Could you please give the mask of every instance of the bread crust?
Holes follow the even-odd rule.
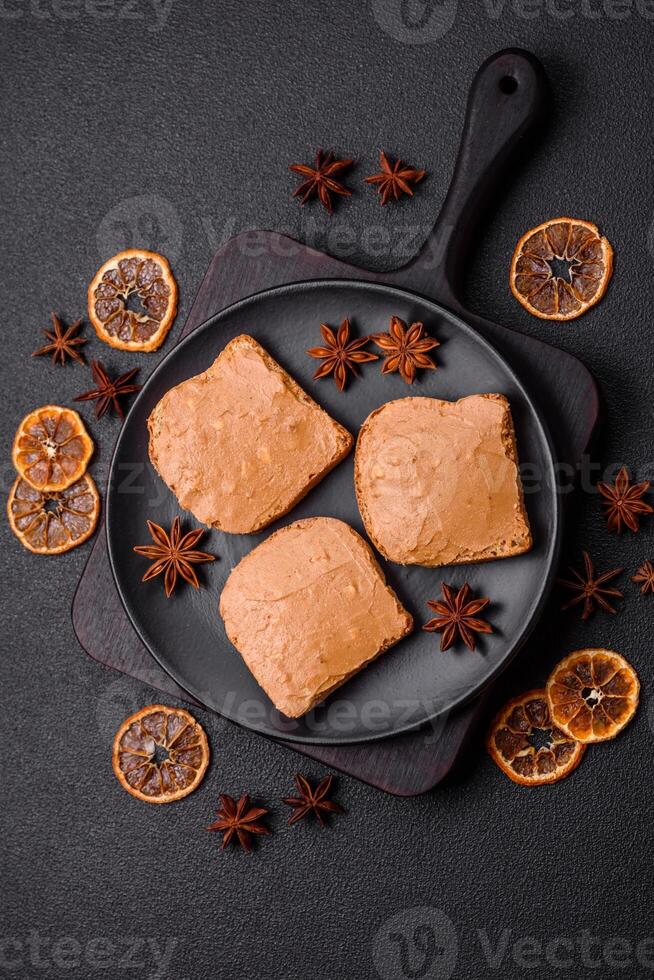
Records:
[[[366,502],[366,495],[362,485],[362,471],[366,436],[374,419],[390,405],[409,400],[410,399],[395,399],[377,408],[366,418],[359,431],[355,452],[354,471],[355,490],[358,507],[368,536],[378,551],[388,560],[401,565],[419,564],[424,567],[440,567],[459,564],[480,563],[506,557],[511,557],[528,552],[534,545],[524,501],[523,489],[519,476],[517,485],[519,513],[524,527],[523,536],[509,549],[488,548],[480,552],[461,551],[455,560],[426,562],[402,561],[388,552],[376,533],[374,523]],[[503,425],[501,440],[508,459],[518,466],[518,459],[515,432],[509,402],[505,395],[497,393],[482,393],[476,396],[499,403],[504,408]],[[458,404],[473,396],[466,396],[450,404]],[[429,401],[444,401],[437,399],[425,399]]]
[[[227,354],[244,349],[254,350],[262,359],[269,370],[275,373],[300,402],[320,414],[321,420],[326,420],[333,429],[336,439],[336,450],[321,469],[310,478],[290,502],[264,513],[253,525],[235,531],[222,527],[219,519],[207,525],[229,533],[253,533],[262,530],[274,521],[287,514],[334,468],[348,455],[352,448],[354,441],[353,437],[347,429],[329,415],[261,345],[251,336],[244,334],[238,336],[228,343],[208,370]],[[179,488],[164,477],[160,469],[156,449],[156,441],[163,423],[162,415],[168,391],[155,407],[148,418],[149,442],[148,452],[151,463],[159,475],[179,499]],[[180,387],[187,382],[182,382],[176,388]]]

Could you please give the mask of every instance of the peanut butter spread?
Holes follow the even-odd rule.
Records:
[[[351,448],[352,436],[313,401],[279,365],[251,337],[241,336],[230,342],[208,370],[167,391],[149,418],[151,461],[184,508],[192,512],[199,521],[232,533],[246,533],[260,529],[290,510]]]
[[[323,517],[306,519],[279,530],[243,558],[230,574],[221,595],[220,610],[228,637],[241,654],[251,672],[278,709],[289,717],[298,717],[412,629],[412,619],[387,584],[369,546],[350,526],[336,519]]]
[[[358,501],[366,529],[373,542],[386,557],[398,563],[434,566],[505,557],[529,550],[532,542],[523,503],[509,403],[502,395],[473,395],[454,402],[421,397],[400,399],[386,404],[368,417],[361,430],[356,451],[355,474]]]

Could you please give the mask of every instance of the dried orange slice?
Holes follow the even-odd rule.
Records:
[[[171,327],[177,311],[178,288],[167,260],[159,254],[143,249],[130,249],[119,253],[105,262],[97,272],[88,288],[88,314],[100,339],[116,349],[138,351],[154,351],[160,347]],[[138,300],[139,309],[135,310],[127,307],[130,296]]]
[[[126,719],[117,731],[113,745],[112,762],[114,773],[125,790],[139,799],[151,803],[170,803],[187,796],[197,788],[205,775],[209,760],[209,748],[206,734],[198,722],[184,709],[155,704],[145,707]]]
[[[487,739],[488,752],[499,767],[512,781],[527,786],[534,786],[556,782],[568,775],[578,766],[586,747],[553,725],[545,690],[531,690],[507,702],[492,722]]]
[[[37,554],[58,554],[71,550],[85,541],[94,533],[100,511],[100,497],[90,474],[84,474],[80,480],[59,492],[44,492],[35,488],[19,476],[12,486],[7,506],[9,522],[14,533],[26,548]]]
[[[546,688],[549,705],[555,723],[570,736],[585,744],[613,739],[632,719],[638,706],[640,685],[636,672],[622,656],[614,651],[602,649],[586,649],[573,652],[559,663],[548,680]]]
[[[596,224],[578,219],[555,218],[533,228],[520,238],[512,258],[510,273],[510,289],[522,306],[537,317],[554,320],[569,320],[578,317],[601,299],[605,292],[612,274],[613,250],[607,239],[601,236]]]
[[[84,474],[93,452],[93,443],[80,416],[74,410],[52,405],[47,405],[33,411],[22,420],[15,436],[12,454],[13,463],[20,476],[39,491],[56,492],[71,486]]]

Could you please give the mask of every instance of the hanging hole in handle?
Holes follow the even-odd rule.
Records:
[[[518,82],[513,76],[505,75],[499,80],[499,89],[505,94],[509,95],[514,93],[518,87]]]

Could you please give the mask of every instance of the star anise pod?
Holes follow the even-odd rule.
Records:
[[[296,774],[294,778],[299,797],[284,797],[281,801],[295,809],[288,821],[289,826],[312,813],[321,826],[325,826],[326,822],[324,814],[344,812],[343,808],[338,804],[328,799],[334,776],[329,775],[320,781],[314,790],[308,781],[302,774]]]
[[[215,556],[196,550],[195,546],[206,531],[202,528],[187,532],[182,538],[179,517],[175,517],[169,535],[162,527],[151,521],[146,522],[155,545],[134,546],[133,550],[138,554],[154,560],[154,564],[147,570],[142,579],[145,582],[163,573],[166,597],[170,597],[180,577],[195,588],[199,589],[199,582],[193,564],[215,561]]]
[[[420,322],[415,322],[409,327],[398,317],[392,316],[388,333],[374,334],[371,339],[384,351],[385,359],[382,369],[383,375],[398,371],[406,384],[412,384],[415,378],[417,369],[436,369],[436,366],[426,352],[440,346],[440,342],[424,334],[424,325]]]
[[[631,581],[641,585],[640,592],[644,594],[650,593],[654,594],[654,565],[651,560],[646,560],[637,570]]]
[[[141,386],[136,384],[130,384],[131,380],[138,372],[140,368],[135,368],[112,380],[101,363],[95,360],[90,365],[97,388],[75,397],[74,401],[78,402],[92,400],[97,401],[95,408],[95,415],[98,420],[112,407],[120,418],[124,418],[124,413],[119,399],[139,390]]]
[[[615,613],[616,609],[611,605],[607,598],[623,598],[623,593],[614,586],[606,587],[608,583],[623,572],[623,568],[616,568],[596,576],[593,563],[587,551],[583,551],[584,571],[583,575],[574,568],[569,568],[572,579],[557,579],[558,584],[573,592],[573,598],[563,605],[561,609],[566,610],[583,602],[583,607],[581,616],[582,620],[587,620],[598,607],[610,613]]]
[[[335,178],[335,174],[341,174],[354,163],[353,159],[336,160],[331,152],[325,155],[320,148],[316,155],[315,167],[311,167],[303,164],[294,164],[289,167],[290,170],[303,176],[305,180],[297,187],[292,196],[301,196],[301,204],[305,204],[309,199],[316,196],[329,213],[333,214],[333,207],[331,199],[331,193],[350,197],[352,192],[341,181]]]
[[[33,352],[31,356],[39,356],[51,353],[53,363],[64,364],[67,357],[73,358],[80,363],[85,363],[83,357],[75,348],[85,344],[87,339],[76,336],[83,321],[78,319],[64,330],[63,326],[55,313],[51,311],[52,331],[44,330],[45,337],[48,339],[49,343]]]
[[[342,392],[345,387],[348,368],[356,377],[358,373],[355,365],[378,360],[378,355],[361,350],[370,340],[369,336],[350,341],[350,325],[349,318],[344,318],[336,334],[327,324],[320,324],[320,331],[327,346],[310,348],[306,353],[314,358],[323,359],[322,363],[314,374],[314,380],[333,374],[337,386]]]
[[[381,150],[380,159],[381,171],[364,179],[367,183],[376,184],[380,197],[380,203],[385,206],[391,198],[398,200],[402,193],[413,196],[412,184],[416,184],[426,176],[426,171],[419,170],[404,166],[401,160],[397,160],[394,165],[391,165],[385,153]]]
[[[624,525],[634,532],[639,531],[639,515],[652,513],[654,509],[651,505],[641,499],[651,486],[649,481],[631,485],[627,468],[623,466],[620,470],[613,485],[598,483],[598,489],[604,498],[603,504],[609,529],[621,533]]]
[[[240,846],[248,853],[252,853],[253,847],[251,839],[253,835],[270,835],[271,831],[261,820],[269,811],[263,807],[251,807],[249,795],[243,794],[237,802],[228,794],[220,794],[221,807],[216,812],[217,819],[206,830],[223,832],[223,839],[221,849],[225,849],[232,841]]]
[[[472,652],[476,647],[476,633],[488,634],[493,632],[493,627],[483,619],[477,617],[490,603],[490,598],[472,599],[472,591],[466,582],[457,593],[443,581],[441,585],[443,600],[428,600],[427,604],[437,615],[422,627],[425,631],[442,632],[440,648],[443,653],[461,639]]]

